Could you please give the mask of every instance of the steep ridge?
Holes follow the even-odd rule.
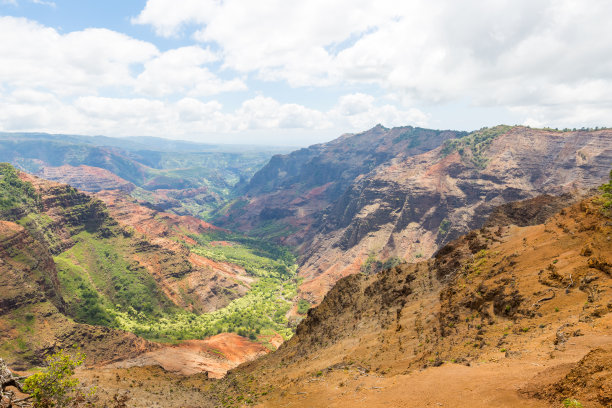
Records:
[[[31,235],[25,228],[12,222],[0,221],[0,354],[12,366],[17,369],[23,369],[33,365],[41,365],[45,356],[62,348],[69,348],[75,345],[79,346],[88,356],[88,364],[130,358],[149,350],[154,350],[156,346],[132,334],[103,327],[99,327],[76,323],[65,316],[66,306],[61,295],[60,285],[55,264],[47,248]]]
[[[15,367],[30,367],[41,363],[46,355],[64,347],[80,345],[88,355],[88,365],[129,360],[131,365],[159,364],[173,372],[188,373],[201,372],[220,377],[230,368],[266,353],[275,348],[292,333],[292,324],[286,315],[296,294],[295,259],[288,250],[230,233],[196,218],[160,212],[139,204],[124,191],[103,191],[96,195],[82,193],[70,186],[49,181],[21,172],[6,163],[0,165],[0,232],[0,327],[3,331],[0,355]],[[152,341],[177,342],[175,346],[163,345]]]
[[[48,245],[52,254],[57,257],[65,275],[74,277],[75,270],[68,264],[73,263],[90,262],[90,269],[102,270],[97,266],[102,260],[86,260],[86,256],[79,256],[80,247],[91,250],[102,242],[108,242],[115,254],[125,260],[127,272],[138,276],[144,272],[152,276],[157,284],[153,294],[161,290],[157,295],[161,304],[167,303],[166,308],[172,304],[185,309],[201,312],[215,310],[225,306],[232,300],[245,294],[252,279],[248,278],[244,269],[231,265],[220,265],[191,253],[188,248],[171,239],[170,229],[157,212],[133,203],[123,214],[129,213],[141,230],[137,235],[132,225],[116,221],[125,219],[119,209],[112,215],[103,201],[91,197],[63,184],[59,184],[21,173],[21,179],[32,184],[41,198],[42,205],[41,214],[31,214],[20,221]],[[197,219],[174,216],[174,230],[192,225],[194,230],[200,232],[214,227]],[[141,231],[145,230],[152,233],[148,236]],[[172,215],[165,215],[167,220],[172,219]],[[71,249],[78,242],[79,248]],[[113,200],[111,208],[117,208]],[[109,193],[102,197],[110,197]]]
[[[224,262],[217,262],[192,252],[180,242],[196,243],[189,235],[200,234],[210,230],[219,230],[215,226],[190,216],[179,216],[169,213],[160,212],[141,205],[122,191],[101,191],[94,196],[105,203],[112,217],[122,226],[128,228],[146,239],[153,250],[140,250],[134,255],[134,259],[151,273],[167,295],[178,306],[200,312],[208,312],[224,307],[232,300],[244,295],[254,281],[241,266]]]
[[[274,353],[233,370],[225,380],[213,387],[224,406],[240,405],[240,401],[258,401],[260,406],[328,406],[443,406],[472,407],[559,406],[565,398],[577,399],[589,407],[608,407],[612,402],[612,288],[612,221],[602,213],[601,197],[590,197],[562,210],[542,224],[527,226],[501,225],[491,219],[489,226],[470,232],[442,248],[433,259],[414,264],[403,264],[375,275],[356,274],[341,279],[299,326],[295,336]],[[505,206],[505,219],[520,218],[521,206]],[[545,198],[533,216],[544,217],[551,210]]]
[[[299,274],[304,280],[300,288],[301,296],[312,303],[317,303],[339,278],[358,272],[367,259],[383,261],[395,257],[411,261],[430,257],[444,244],[474,228],[482,226],[493,208],[508,202],[530,198],[543,194],[580,194],[605,181],[612,158],[612,130],[562,132],[522,127],[496,126],[451,139],[453,132],[439,132],[420,150],[410,149],[414,133],[432,138],[425,130],[408,128],[408,136],[402,138],[406,128],[386,130],[379,127],[360,135],[343,137],[326,145],[320,145],[312,150],[317,153],[295,171],[272,162],[254,177],[250,186],[248,200],[234,204],[231,225],[242,228],[267,226],[261,221],[273,207],[279,221],[290,224],[294,230],[284,229],[284,241],[297,245],[300,256]],[[334,194],[322,194],[323,199],[312,197],[312,193],[324,188],[319,186],[305,194],[300,189],[301,184],[311,186],[304,178],[314,169],[327,169],[327,161],[346,163],[355,160],[366,162],[362,157],[342,157],[342,149],[353,150],[352,140],[364,138],[362,148],[374,152],[383,151],[379,159],[371,159],[368,166],[357,166],[348,171],[337,165],[320,182],[332,183]]]
[[[254,235],[278,239],[287,245],[300,245],[308,234],[314,222],[321,216],[321,212],[341,196],[352,182],[402,152],[407,156],[414,156],[436,148],[446,140],[462,135],[466,132],[428,130],[409,126],[389,129],[379,125],[368,131],[357,134],[347,134],[328,143],[310,146],[287,155],[275,155],[267,165],[257,172],[241,192],[245,196],[216,213],[215,224]]]

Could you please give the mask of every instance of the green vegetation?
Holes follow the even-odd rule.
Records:
[[[123,255],[130,241],[122,236],[100,239],[84,230],[75,237],[76,244],[70,249],[55,257],[64,297],[73,316],[79,321],[119,328],[153,340],[170,341],[202,338],[224,332],[233,332],[252,339],[262,336],[272,335],[277,332],[287,339],[292,335],[293,325],[286,316],[297,293],[296,265],[294,256],[289,249],[255,239],[225,232],[214,231],[201,235],[189,234],[198,243],[190,246],[193,252],[217,261],[234,263],[241,266],[254,277],[259,278],[246,295],[233,301],[223,309],[201,315],[178,309],[161,293],[152,277],[143,269],[128,263]]]
[[[448,233],[452,224],[447,218],[443,219],[439,227],[439,235],[444,236]]]
[[[288,248],[273,244],[257,239],[223,231],[211,231],[201,235],[188,234],[197,244],[189,246],[193,252],[219,262],[229,262],[243,267],[249,274],[258,279],[245,296],[234,300],[226,307],[211,313],[199,315],[182,311],[165,313],[160,317],[151,318],[148,314],[129,309],[115,309],[110,311],[118,327],[150,339],[168,341],[198,338],[202,338],[224,332],[233,332],[252,339],[272,335],[277,332],[287,339],[292,336],[295,323],[288,320],[286,316],[297,293],[298,280],[295,275],[297,268],[295,257]]]
[[[485,168],[488,160],[485,155],[485,151],[494,139],[500,135],[508,132],[513,127],[505,125],[501,125],[491,128],[483,128],[478,131],[471,133],[464,137],[445,141],[441,152],[444,157],[456,151],[463,157],[467,157],[476,167],[481,169]]]
[[[3,219],[13,220],[19,218],[19,214],[10,214],[15,210],[19,209],[23,211],[40,207],[40,197],[35,191],[33,187],[30,183],[22,181],[18,176],[17,170],[7,163],[0,163],[0,217]]]
[[[290,300],[297,295],[297,286],[295,280],[290,280],[283,283],[274,278],[261,278],[246,295],[233,301],[226,307],[211,313],[199,315],[192,313],[180,311],[166,314],[159,318],[151,318],[144,314],[131,310],[126,311],[110,310],[118,327],[150,339],[162,341],[168,341],[203,338],[223,332],[233,332],[246,337],[255,338],[259,335],[269,336],[277,332],[287,339],[292,336],[294,327],[288,320],[286,316],[291,306]]]
[[[54,258],[57,265],[58,275],[62,284],[63,296],[76,319],[91,324],[114,326],[114,321],[107,311],[109,308],[132,309],[150,316],[161,316],[163,312],[174,311],[173,303],[162,294],[152,276],[140,267],[135,267],[128,263],[123,254],[129,242],[122,236],[101,239],[85,230],[74,237],[75,245]]]
[[[610,180],[609,182],[599,187],[602,192],[602,197],[603,199],[602,204],[603,210],[609,214],[607,215],[612,215],[612,169],[609,176]]]
[[[563,406],[567,408],[583,408],[583,405],[577,400],[568,398],[563,401]]]
[[[295,272],[295,257],[289,249],[260,239],[222,231],[211,231],[200,235],[190,234],[188,235],[198,243],[190,249],[195,253],[216,261],[233,263],[243,267],[250,274],[257,277],[273,277],[279,279],[285,279],[293,276]]]
[[[391,257],[384,261],[377,259],[375,253],[371,252],[366,260],[361,267],[361,272],[367,274],[375,274],[384,270],[390,269],[404,262],[401,258],[397,257]]]
[[[298,314],[302,314],[302,315],[306,314],[311,307],[311,303],[304,299],[300,299],[298,302],[297,306],[297,310]]]
[[[73,407],[85,405],[92,406],[85,403],[95,394],[95,388],[87,390],[81,388],[79,380],[74,377],[75,369],[83,363],[85,356],[79,353],[74,357],[62,350],[57,353],[46,358],[48,366],[41,372],[34,374],[26,379],[24,383],[24,391],[29,394],[32,399],[34,408]]]

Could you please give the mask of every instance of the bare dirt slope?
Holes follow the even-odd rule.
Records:
[[[141,355],[136,358],[126,360],[112,364],[108,367],[125,368],[159,365],[169,372],[185,375],[207,373],[209,378],[222,378],[231,369],[241,364],[255,359],[269,353],[269,349],[258,343],[252,342],[245,338],[232,333],[224,333],[202,340],[195,340],[185,341],[175,346],[161,348]]]
[[[445,247],[434,259],[416,264],[405,264],[374,276],[353,275],[341,280],[299,326],[296,335],[276,352],[235,369],[216,389],[227,407],[251,398],[262,406],[440,406],[469,407],[560,406],[564,398],[576,398],[586,407],[609,407],[612,401],[612,221],[602,215],[596,199],[590,198],[563,210],[543,224],[524,227],[496,225],[474,231]]]

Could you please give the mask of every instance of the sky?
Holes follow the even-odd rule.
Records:
[[[612,23],[612,2],[608,0],[333,0],[0,0],[0,130],[119,136],[153,136],[204,142],[302,146],[327,141],[346,133],[364,131],[380,123],[388,127],[409,125],[440,129],[472,130],[500,124],[561,128],[612,126]]]

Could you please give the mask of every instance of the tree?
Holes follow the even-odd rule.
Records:
[[[57,353],[46,358],[48,366],[44,370],[29,377],[24,381],[23,391],[29,394],[34,408],[57,408],[87,406],[92,406],[91,402],[95,389],[86,390],[81,387],[78,379],[74,378],[75,369],[83,363],[85,357],[83,353],[79,353],[74,357],[62,350]]]

